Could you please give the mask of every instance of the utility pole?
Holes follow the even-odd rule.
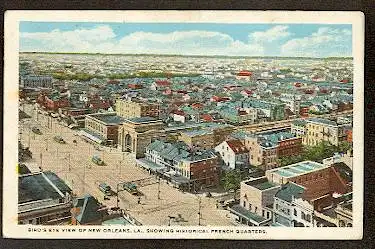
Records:
[[[42,151],[40,154],[40,167],[39,167],[42,172],[43,163],[43,159],[42,161],[43,156],[42,155]]]
[[[202,198],[198,197],[198,224],[200,227],[201,223],[201,199]]]
[[[162,199],[160,197],[160,176],[158,179],[158,200]]]

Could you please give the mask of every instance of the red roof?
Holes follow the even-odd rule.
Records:
[[[155,83],[159,86],[169,86],[170,84],[170,82],[166,80],[156,80]]]
[[[248,95],[254,94],[253,93],[253,91],[245,89],[245,90],[242,91],[242,92],[247,94]]]
[[[198,109],[203,107],[203,104],[199,103],[193,103],[191,106],[193,107],[191,108]]]
[[[173,114],[180,115],[181,116],[185,116],[185,113],[183,111],[179,110],[175,110],[174,112],[173,110]]]
[[[249,152],[241,141],[237,140],[228,140],[230,141],[226,141],[226,142],[228,145],[232,150],[235,154],[240,154]]]
[[[242,71],[241,71],[236,75],[241,76],[250,76],[253,74],[251,72],[244,70]]]
[[[212,96],[212,101],[219,102],[227,101],[231,99],[227,97]]]
[[[214,121],[213,117],[211,115],[207,114],[202,114],[201,117],[202,119],[208,122]]]

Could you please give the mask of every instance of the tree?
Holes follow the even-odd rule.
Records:
[[[226,172],[225,172],[221,180],[222,185],[225,190],[228,191],[232,190],[236,192],[240,187],[240,183],[242,179],[240,171],[235,170],[231,170]]]

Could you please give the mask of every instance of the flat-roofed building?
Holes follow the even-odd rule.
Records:
[[[94,114],[90,114],[86,115],[85,120],[85,129],[81,130],[81,134],[97,143],[108,145],[116,145],[118,142],[118,132],[119,126],[123,123],[125,119],[121,117],[116,115],[116,113],[98,113]]]
[[[155,103],[146,103],[138,100],[134,98],[130,99],[121,100],[123,99],[117,99],[115,105],[117,115],[121,116],[121,117],[129,119],[129,118],[146,117],[151,117],[158,118],[160,110],[159,109],[159,105]]]
[[[291,128],[291,132],[298,136],[303,138],[303,144],[313,146],[318,144],[321,142],[326,141],[334,145],[337,145],[341,142],[347,140],[347,131],[351,129],[351,125],[349,121],[348,123],[342,122],[338,122],[327,119],[319,118],[310,118],[303,121],[297,121],[293,122]]]
[[[51,171],[46,171],[44,172],[40,172],[20,175],[18,181],[18,224],[30,224],[37,225],[41,224],[46,225],[55,225],[70,220],[70,209],[72,206],[72,190],[66,185],[64,181]]]
[[[285,184],[289,182],[293,182],[306,188],[304,196],[307,201],[330,193],[336,193],[343,194],[351,191],[352,187],[351,169],[343,163],[338,164],[326,165],[311,161],[305,161],[266,171],[266,176],[269,181],[278,184]]]
[[[202,123],[199,128],[191,130],[185,130],[180,132],[179,140],[184,142],[191,148],[213,149],[216,146],[227,139],[232,132],[234,127],[230,125],[225,125],[213,123]]]
[[[265,226],[269,225],[272,221],[272,215],[274,196],[276,192],[280,189],[279,185],[271,182],[265,177],[261,177],[259,178],[243,181],[242,180],[240,187],[240,203],[231,207],[229,210],[237,216],[240,223],[245,224],[252,226]]]

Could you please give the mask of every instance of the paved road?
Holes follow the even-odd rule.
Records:
[[[135,166],[135,159],[133,154],[120,152],[115,149],[104,148],[96,150],[94,145],[86,142],[78,136],[74,135],[74,131],[58,123],[56,119],[36,113],[32,105],[24,105],[23,110],[33,118],[20,121],[20,134],[22,142],[25,146],[29,146],[34,158],[26,164],[34,171],[39,170],[39,165],[44,170],[50,170],[54,172],[66,182],[78,196],[89,193],[110,207],[116,206],[116,196],[112,196],[110,200],[104,200],[104,195],[98,190],[98,183],[105,182],[115,190],[118,182],[131,181],[155,176]],[[132,195],[125,191],[119,193],[119,206],[127,211],[144,225],[168,225],[169,221],[173,225],[199,225],[199,206],[201,214],[201,224],[220,226],[233,225],[232,220],[228,218],[229,211],[216,209],[216,202],[213,198],[200,197],[201,201],[197,195],[182,192],[162,181],[160,185],[160,199],[158,199],[158,183],[139,188],[143,194],[138,205],[138,197]],[[93,154],[100,156],[105,162],[106,166],[99,166],[90,161]],[[52,138],[57,135],[61,136],[67,143],[63,144],[57,143]],[[43,134],[38,136],[31,131],[34,126],[39,127]],[[182,219],[174,219],[167,216],[179,217],[180,214]],[[78,141],[75,145],[72,140]]]

